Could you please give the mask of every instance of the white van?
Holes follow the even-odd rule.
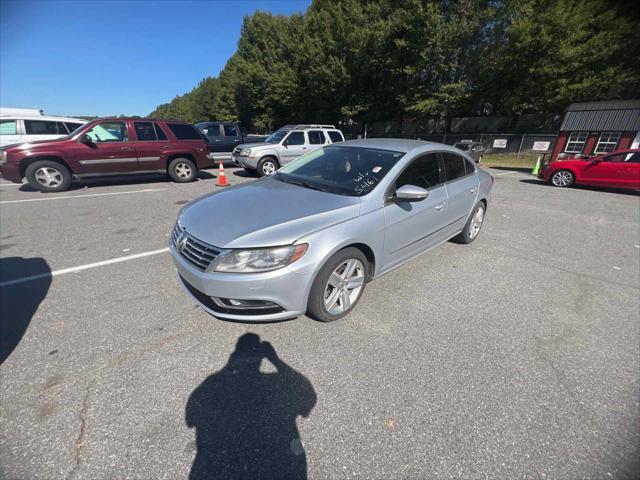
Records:
[[[41,110],[28,109],[0,108],[0,147],[11,144],[21,143],[42,140],[49,140],[64,137],[85,123],[86,120],[74,118],[50,116],[45,116]]]

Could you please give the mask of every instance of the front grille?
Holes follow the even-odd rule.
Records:
[[[215,247],[205,243],[197,239],[183,230],[176,224],[172,232],[171,239],[171,243],[180,256],[192,265],[199,270],[204,271],[208,268],[212,261],[220,254],[221,250]],[[182,234],[183,241],[179,242]],[[186,240],[184,237],[186,234]]]

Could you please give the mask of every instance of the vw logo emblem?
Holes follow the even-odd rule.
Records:
[[[188,236],[187,232],[183,230],[176,241],[176,247],[178,251],[182,252],[187,242]]]

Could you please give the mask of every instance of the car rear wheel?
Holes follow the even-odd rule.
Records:
[[[369,263],[363,253],[357,248],[350,247],[338,252],[326,262],[317,275],[311,289],[308,302],[308,315],[322,322],[330,322],[340,319],[350,312],[359,300],[365,288],[368,272]]]
[[[480,201],[476,206],[468,220],[462,232],[457,236],[453,238],[457,243],[468,244],[474,241],[479,234],[484,221],[486,208],[484,203]]]
[[[265,157],[258,162],[257,169],[257,173],[259,177],[268,176],[272,175],[277,171],[278,167],[277,161],[272,157]]]
[[[551,175],[550,182],[553,186],[560,187],[569,187],[573,185],[575,181],[575,176],[571,171],[567,170],[558,170]]]
[[[28,166],[25,172],[25,175],[29,185],[33,188],[43,192],[58,192],[66,190],[71,186],[72,176],[68,168],[58,162],[50,161],[36,161]]]
[[[168,173],[172,180],[178,183],[184,183],[194,181],[197,175],[197,168],[193,161],[187,158],[176,158],[170,162],[168,169]]]

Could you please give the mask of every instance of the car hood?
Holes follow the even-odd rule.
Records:
[[[239,145],[239,148],[249,148],[268,147],[272,147],[275,145],[270,143],[264,142],[256,142],[254,143],[247,143]]]
[[[30,149],[45,148],[51,145],[53,145],[69,139],[65,137],[61,137],[63,138],[44,140],[26,142],[8,145],[2,148],[6,149],[4,150],[10,149],[17,150]]]
[[[355,217],[360,213],[360,198],[327,193],[289,184],[267,177],[262,179],[228,188],[203,197],[185,207],[179,216],[182,226],[193,236],[211,245],[222,248],[245,248],[274,246],[291,244],[304,235],[319,230]]]

